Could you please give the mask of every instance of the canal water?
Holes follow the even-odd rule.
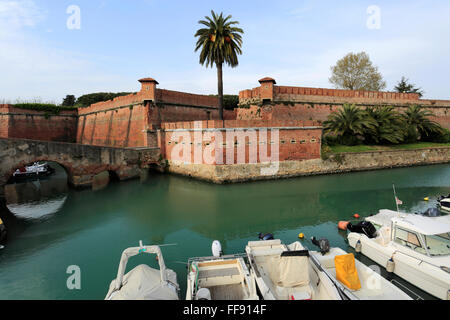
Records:
[[[215,185],[174,175],[152,174],[146,182],[131,181],[112,184],[100,191],[67,189],[62,169],[50,180],[8,186],[8,208],[13,214],[3,210],[0,214],[8,228],[8,238],[4,249],[0,250],[0,299],[104,299],[111,281],[116,275],[121,253],[125,248],[138,245],[140,239],[147,245],[156,244],[161,245],[166,264],[177,273],[183,299],[186,291],[186,261],[191,257],[211,255],[212,240],[220,240],[225,254],[244,252],[247,241],[257,240],[259,232],[270,232],[286,243],[297,241],[299,232],[305,234],[304,244],[312,249],[310,237],[327,238],[332,245],[354,252],[346,243],[346,233],[336,229],[339,220],[355,220],[351,217],[356,213],[364,217],[377,212],[380,208],[395,209],[392,186],[395,182],[397,195],[403,202],[401,211],[416,212],[435,206],[437,195],[450,193],[450,165],[429,166],[277,180],[225,185]],[[68,290],[68,266],[78,266],[81,273],[80,290]],[[157,266],[154,256],[142,255],[131,260],[127,270],[141,263]],[[425,299],[433,298],[396,277],[399,286],[405,285]],[[358,259],[369,265],[375,264],[367,258],[357,255]],[[431,197],[427,203],[423,197]]]

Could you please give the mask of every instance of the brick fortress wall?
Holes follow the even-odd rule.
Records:
[[[83,144],[120,147],[138,147],[153,146],[156,142],[152,140],[154,129],[159,128],[162,122],[171,121],[185,121],[218,119],[218,102],[216,97],[186,93],[156,88],[158,82],[151,78],[140,79],[142,86],[140,92],[116,98],[109,101],[97,103],[85,108],[79,108],[79,119],[77,137],[77,142]]]
[[[48,141],[69,142],[75,142],[77,129],[77,111],[62,111],[57,114],[47,113],[49,112],[16,108],[12,105],[4,104],[0,106],[0,138],[14,138],[40,140]]]
[[[250,90],[244,90],[239,93],[240,108],[236,112],[236,119],[241,120],[247,119],[278,120],[292,119],[325,121],[329,114],[339,109],[344,104],[353,104],[363,107],[382,105],[396,106],[399,112],[403,112],[411,105],[419,105],[430,110],[434,115],[433,120],[439,123],[445,128],[450,129],[450,100],[440,100],[420,99],[418,94],[404,93],[363,91],[283,86],[276,86],[275,80],[271,78],[260,79],[261,86]]]

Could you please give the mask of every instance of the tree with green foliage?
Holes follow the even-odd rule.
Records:
[[[200,20],[198,23],[203,25],[207,28],[202,28],[196,31],[195,37],[198,37],[195,50],[196,52],[200,49],[200,55],[199,60],[200,64],[212,67],[217,66],[218,86],[219,112],[220,119],[223,119],[223,65],[225,63],[232,67],[238,66],[238,55],[242,54],[241,45],[242,47],[242,34],[245,32],[240,28],[234,26],[240,23],[237,21],[230,21],[231,15],[224,17],[223,13],[217,14],[211,10],[211,17],[206,16],[204,20]]]
[[[435,135],[441,135],[445,134],[444,128],[438,123],[430,119],[430,117],[434,116],[432,112],[417,105],[413,105],[408,107],[403,116],[405,123],[407,132],[406,137],[406,142],[414,142],[422,139],[428,136]]]
[[[336,65],[331,67],[332,75],[328,80],[337,88],[341,89],[356,90],[379,91],[386,88],[386,83],[383,79],[381,73],[378,72],[378,68],[373,65],[367,53],[363,52],[358,53],[350,53],[338,61]]]
[[[346,145],[356,145],[362,141],[366,135],[376,133],[377,123],[373,118],[369,116],[366,110],[357,107],[353,105],[344,104],[342,108],[336,112],[331,113],[323,124],[324,128],[324,133],[327,134],[335,135],[340,143]]]
[[[62,106],[74,106],[76,102],[76,99],[74,95],[65,95],[67,96],[63,99]]]
[[[229,95],[225,94],[223,97],[223,105],[224,109],[231,110],[232,110],[238,107],[239,101],[239,96],[237,95]],[[218,97],[218,95],[212,95],[210,96]]]
[[[409,79],[408,79],[403,76],[401,79],[394,88],[395,91],[401,93],[415,93],[419,94],[419,97],[422,97],[424,93],[422,89],[418,87],[416,88],[414,84],[410,83],[409,84]]]
[[[400,113],[396,111],[394,107],[390,106],[379,106],[375,107],[371,107],[367,108],[367,115],[371,117],[375,120],[377,124],[375,130],[366,133],[365,138],[365,142],[368,144],[397,144],[403,142],[406,134],[405,129],[405,122],[403,117]]]

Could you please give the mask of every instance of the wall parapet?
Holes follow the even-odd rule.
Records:
[[[321,122],[312,120],[222,120],[206,120],[202,121],[174,122],[161,123],[161,129],[166,130],[171,130],[182,129],[186,130],[195,129],[217,129],[240,128],[272,128],[281,127],[286,128],[291,127],[295,128],[308,127],[313,127],[322,128]],[[151,127],[150,130],[155,130],[156,128]]]
[[[270,78],[264,78],[273,80],[273,85],[272,96],[268,95],[268,83],[260,80],[261,86],[256,88],[240,91],[239,96],[239,101],[240,105],[258,104],[266,100],[270,100],[276,102],[288,102],[333,103],[378,104],[407,105],[414,104],[430,106],[450,107],[450,100],[425,99],[421,99],[418,93],[407,93],[389,92],[373,91],[351,90],[289,86],[275,86],[275,80]]]

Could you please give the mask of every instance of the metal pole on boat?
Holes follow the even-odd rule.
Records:
[[[399,210],[397,198],[394,184],[393,183],[394,198],[396,204],[397,210],[398,214],[399,212]]]

